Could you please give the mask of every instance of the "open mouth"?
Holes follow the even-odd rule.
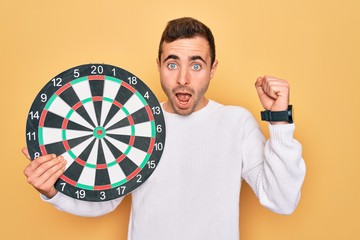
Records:
[[[175,96],[176,94],[176,98],[177,98],[180,105],[185,106],[187,105],[192,95],[188,93],[176,93]]]

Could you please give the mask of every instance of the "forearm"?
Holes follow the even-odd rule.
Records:
[[[289,214],[294,211],[300,198],[300,193],[305,174],[305,164],[302,158],[302,148],[299,142],[297,142],[293,137],[294,127],[293,123],[288,125],[269,125],[270,134],[270,138],[263,147],[263,161],[252,167],[245,175],[246,180],[251,186],[259,199],[260,203],[264,206],[277,213],[284,214]]]

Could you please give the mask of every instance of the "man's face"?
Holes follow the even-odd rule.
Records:
[[[164,42],[162,45],[162,49],[161,60],[158,59],[158,68],[160,75],[160,79],[162,87],[168,98],[168,101],[164,104],[164,108],[167,112],[180,114],[181,115],[188,115],[206,106],[208,101],[204,95],[209,85],[210,81],[213,77],[217,66],[217,62],[216,60],[212,66],[208,42],[203,37],[195,37],[193,38],[179,39],[169,43]]]

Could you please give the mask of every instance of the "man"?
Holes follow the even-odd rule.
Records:
[[[218,63],[215,57],[215,43],[210,29],[200,22],[191,18],[180,18],[169,22],[162,35],[157,62],[162,87],[169,99],[163,104],[167,132],[165,148],[159,166],[149,179],[140,187],[132,192],[132,206],[129,227],[129,240],[197,240],[201,239],[214,240],[224,239],[229,240],[239,240],[239,199],[242,179],[245,179],[254,191],[261,204],[275,212],[282,214],[291,214],[297,206],[305,173],[305,165],[301,155],[301,145],[293,139],[294,125],[285,121],[274,121],[269,125],[270,139],[266,142],[256,122],[248,111],[240,107],[224,106],[208,99],[204,95],[215,73]],[[41,193],[44,200],[55,205],[58,209],[82,216],[96,216],[108,213],[117,207],[122,198],[106,202],[85,202],[70,198],[58,192],[53,186],[55,182],[64,171],[66,161],[61,156],[47,155],[33,160],[24,171],[29,183]],[[287,82],[270,76],[258,77],[255,85],[261,102],[265,109],[277,112],[288,109],[289,101],[289,86]],[[25,148],[23,154],[28,155]]]

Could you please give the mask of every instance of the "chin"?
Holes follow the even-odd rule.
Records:
[[[192,107],[184,109],[179,108],[175,108],[175,113],[176,113],[183,116],[187,116],[193,113],[194,112],[194,108],[190,108]]]
[[[186,116],[190,115],[193,111],[176,111],[177,114],[182,116]]]
[[[195,105],[193,105],[193,104],[186,108],[182,108],[178,106],[176,102],[172,101],[171,100],[171,104],[173,112],[179,115],[183,116],[187,116],[193,113],[195,109]]]

